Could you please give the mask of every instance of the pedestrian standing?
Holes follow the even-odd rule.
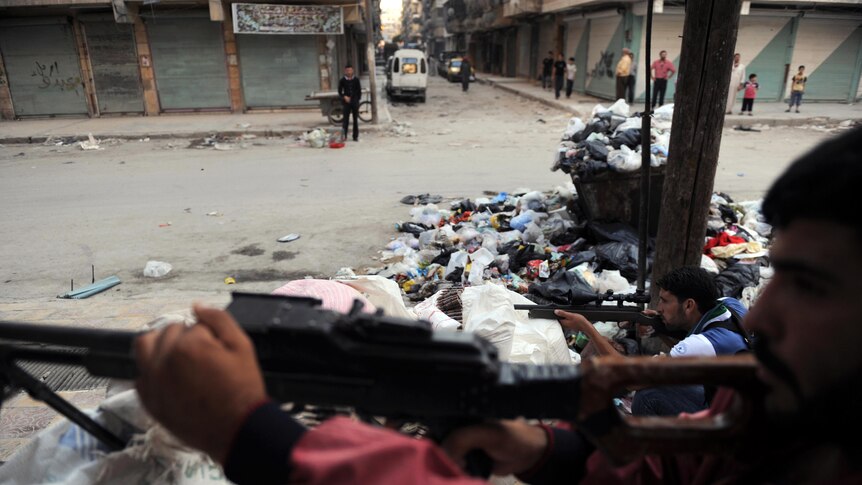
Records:
[[[343,78],[339,80],[338,89],[338,94],[342,102],[342,112],[343,116],[342,129],[342,139],[347,140],[350,114],[353,118],[353,140],[358,141],[359,134],[358,121],[358,110],[361,97],[361,85],[359,79],[354,76],[354,71],[352,66],[348,64],[345,68]]]
[[[749,116],[752,116],[752,110],[757,91],[759,87],[756,74],[751,74],[747,82],[744,83],[744,95],[740,115],[744,114],[747,110]]]
[[[562,90],[564,85],[564,81],[566,72],[566,64],[564,60],[564,56],[561,54],[557,54],[557,59],[553,66],[554,78],[555,99],[559,99]]]
[[[542,90],[549,90],[551,87],[551,78],[553,65],[554,61],[552,52],[548,51],[547,56],[543,59],[542,64]]]
[[[784,112],[790,112],[794,105],[796,106],[796,113],[800,113],[799,109],[807,80],[804,72],[805,70],[805,66],[799,66],[797,74],[792,77],[790,99],[790,103],[788,109]]]
[[[627,48],[623,48],[621,58],[617,64],[615,73],[616,77],[616,95],[615,99],[622,99],[626,97],[626,93],[631,75],[632,60],[631,51]]]
[[[577,70],[574,57],[570,57],[566,65],[566,99],[570,98],[573,90],[574,82]]]
[[[746,78],[745,65],[741,63],[741,55],[737,52],[734,56],[734,60],[731,75],[726,106],[726,114],[732,114],[733,109],[738,91],[742,89]]]
[[[667,60],[667,51],[663,50],[660,53],[660,59],[653,62],[651,69],[651,78],[654,82],[653,90],[653,94],[651,102],[651,108],[654,109],[656,105],[660,106],[664,105],[665,96],[667,87],[668,80],[674,75],[676,71],[672,62]]]
[[[462,92],[467,92],[469,88],[469,85],[472,72],[472,66],[468,56],[464,56],[461,62],[460,71],[461,76]]]

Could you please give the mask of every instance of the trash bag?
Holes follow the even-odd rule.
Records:
[[[630,287],[628,280],[622,277],[619,271],[611,270],[604,270],[596,276],[596,288],[600,293],[604,293],[610,290],[616,293],[622,293],[627,291]]]
[[[615,149],[619,149],[622,146],[626,146],[631,149],[634,149],[641,144],[641,130],[636,128],[626,129],[626,130],[617,132],[611,140],[611,144]]]
[[[755,287],[759,284],[760,278],[760,266],[756,264],[745,264],[737,263],[729,266],[715,277],[715,282],[723,296],[727,297],[740,298],[742,294],[743,289],[747,287]]]
[[[629,280],[633,280],[637,278],[638,263],[638,244],[623,242],[611,242],[595,246],[596,256],[603,270],[610,269],[619,270],[621,275]]]
[[[550,277],[547,281],[540,283],[534,283],[529,286],[529,293],[539,296],[558,304],[569,305],[573,300],[580,299],[590,296],[594,296],[595,292],[591,286],[575,271],[558,271]]]
[[[607,146],[603,143],[599,141],[591,141],[586,143],[586,147],[589,154],[592,159],[598,161],[607,161],[608,154],[608,150]]]
[[[597,243],[612,242],[624,242],[637,245],[639,241],[638,231],[633,227],[627,224],[619,222],[609,222],[595,221],[587,224],[587,229],[589,233],[594,238]]]
[[[580,118],[576,117],[572,117],[569,121],[568,125],[565,131],[563,136],[563,140],[571,140],[575,134],[582,132],[586,126],[584,122]]]
[[[623,145],[619,150],[614,150],[608,153],[607,158],[608,165],[614,170],[618,172],[633,172],[639,170],[641,167],[642,162],[640,153],[632,150],[627,146]]]
[[[584,250],[586,251],[581,251],[571,256],[571,258],[567,264],[567,270],[578,266],[586,262],[591,263],[596,261],[597,257],[596,252],[592,250]]]
[[[664,121],[672,121],[674,108],[674,104],[666,104],[656,109],[653,114],[654,119]]]
[[[630,115],[630,107],[623,98],[619,99],[608,108],[608,112],[609,111],[616,115],[628,118]]]

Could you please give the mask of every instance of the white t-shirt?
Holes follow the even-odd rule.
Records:
[[[566,78],[571,81],[575,79],[575,75],[577,71],[577,66],[573,63],[571,64],[567,64],[566,67]]]

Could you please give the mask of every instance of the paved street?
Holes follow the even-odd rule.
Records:
[[[288,280],[309,275],[328,277],[346,265],[358,271],[377,265],[377,253],[395,233],[394,223],[408,218],[409,207],[398,203],[405,194],[438,193],[449,199],[481,196],[483,191],[509,191],[522,187],[545,191],[567,182],[567,175],[549,172],[554,150],[569,113],[484,84],[474,84],[466,95],[457,85],[432,77],[427,104],[394,103],[388,108],[394,123],[362,135],[359,143],[348,142],[346,149],[313,149],[298,145],[294,139],[260,136],[230,143],[230,149],[188,148],[190,139],[129,140],[103,144],[103,151],[83,151],[77,146],[7,144],[0,149],[0,221],[4,236],[0,242],[0,319],[100,327],[137,328],[159,314],[185,308],[193,300],[224,305],[232,290],[269,292]],[[830,135],[812,127],[772,127],[761,132],[733,131],[731,122],[724,134],[716,188],[741,199],[757,198],[792,158]],[[57,300],[55,296],[68,290],[72,278],[77,288],[90,282],[92,264],[98,278],[116,274],[123,283],[106,293],[81,301]],[[158,280],[146,279],[141,273],[148,259],[169,262],[174,268],[168,277]],[[0,433],[1,461],[37,428],[7,436]],[[195,116],[165,117],[166,127],[181,121],[193,128]],[[302,234],[298,241],[279,244],[276,239],[289,233]],[[228,276],[236,278],[237,285],[225,285]]]

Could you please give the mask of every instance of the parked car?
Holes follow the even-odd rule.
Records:
[[[448,63],[449,60],[456,57],[462,57],[462,53],[455,51],[444,51],[439,54],[436,60],[437,74],[442,77],[447,77]]]
[[[462,57],[456,57],[450,59],[447,63],[446,75],[445,76],[449,82],[460,82],[462,78],[461,65],[462,61]],[[471,67],[471,73],[469,73],[471,80],[475,77],[475,68]]]
[[[427,78],[429,69],[426,57],[422,51],[411,49],[399,49],[388,59],[386,67],[386,83],[385,87],[387,95],[391,98],[401,97],[417,99],[421,102],[425,102],[426,98]]]

